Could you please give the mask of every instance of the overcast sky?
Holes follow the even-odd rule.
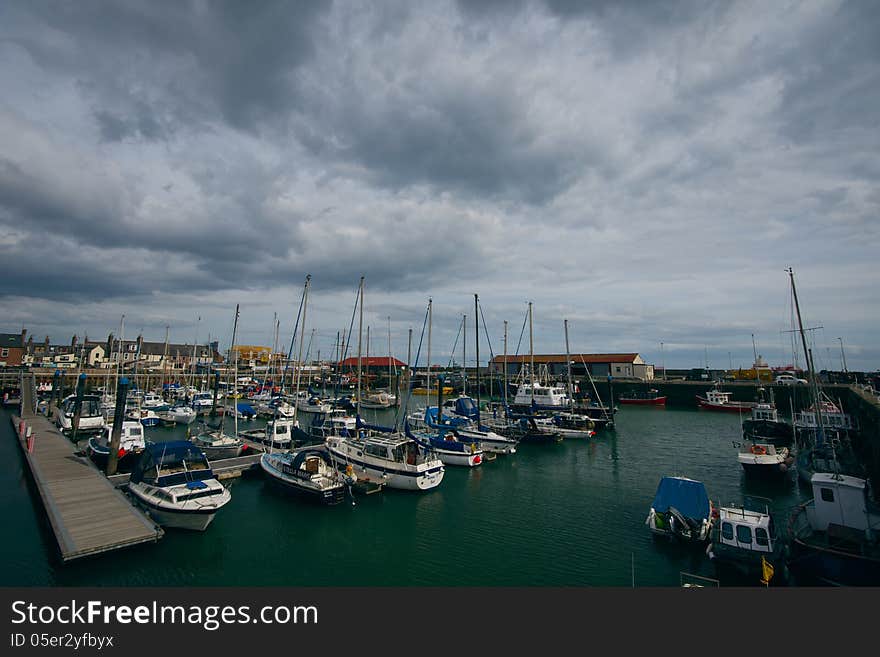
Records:
[[[565,2],[240,2],[115,2],[7,2],[0,4],[0,331],[28,331],[67,344],[74,333],[104,340],[125,314],[125,335],[177,342],[231,341],[235,303],[241,303],[238,343],[272,345],[276,312],[287,348],[306,273],[313,275],[306,330],[316,330],[311,355],[331,356],[338,331],[349,328],[360,275],[366,276],[365,325],[371,326],[371,355],[388,352],[389,319],[393,353],[405,360],[409,327],[415,353],[429,297],[433,298],[432,362],[446,364],[466,313],[468,362],[474,363],[473,294],[479,294],[493,353],[502,353],[505,319],[509,322],[508,352],[516,353],[529,301],[533,302],[535,352],[565,353],[564,319],[572,352],[640,352],[648,361],[672,367],[751,365],[754,343],[772,366],[792,362],[789,266],[794,269],[799,299],[819,368],[841,369],[841,344],[850,370],[880,368],[878,262],[880,231],[880,2]],[[518,353],[529,353],[527,328]],[[490,352],[484,335],[480,360]]]

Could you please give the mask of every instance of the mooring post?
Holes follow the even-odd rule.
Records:
[[[109,444],[109,451],[106,468],[106,474],[109,476],[116,474],[118,463],[118,454],[120,447],[122,427],[124,422],[129,381],[127,377],[122,377],[118,380],[116,395],[116,402],[110,441]]]
[[[213,394],[213,399],[211,411],[211,417],[215,417],[217,414],[217,406],[219,391],[220,376],[219,372],[215,371],[214,375]]]
[[[85,388],[85,382],[87,377],[86,373],[81,373],[78,378],[76,389],[74,404],[74,413],[72,421],[72,430],[71,439],[75,444],[77,440],[77,435],[81,414],[82,400]]]

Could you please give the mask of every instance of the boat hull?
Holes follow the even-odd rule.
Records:
[[[621,405],[657,406],[666,406],[667,396],[657,397],[658,398],[648,399],[618,397],[617,402]]]
[[[358,477],[381,482],[388,487],[396,489],[422,491],[429,490],[439,486],[443,479],[445,471],[443,466],[414,471],[400,470],[400,464],[391,464],[381,466],[363,461],[339,452],[328,446],[329,450],[333,456],[337,469],[344,473],[347,465],[351,464]]]
[[[344,502],[345,490],[344,484],[340,483],[329,487],[320,488],[298,478],[287,475],[274,466],[268,454],[264,454],[260,462],[261,468],[271,484],[284,491],[311,502],[329,506]]]
[[[721,404],[712,402],[702,397],[698,396],[696,398],[699,407],[703,409],[722,412],[741,413],[750,413],[754,404],[732,402]]]
[[[218,510],[217,508],[203,509],[174,509],[158,506],[141,496],[136,489],[130,489],[129,491],[137,502],[150,516],[157,523],[164,527],[175,528],[197,531],[204,531],[212,522]]]

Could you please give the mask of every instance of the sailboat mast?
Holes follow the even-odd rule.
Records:
[[[426,387],[428,395],[430,395],[431,387],[430,379],[431,377],[431,348],[432,326],[432,299],[429,297],[428,312],[428,330],[427,353],[427,370]],[[429,398],[425,401],[429,404]]]
[[[363,325],[363,303],[364,277],[362,276],[360,280],[358,299],[359,315],[359,331],[357,357],[357,416],[360,417],[361,405],[361,391],[362,367],[361,352],[362,346],[361,342]]]
[[[303,292],[302,303],[302,324],[300,328],[299,339],[300,337],[297,359],[297,367],[295,377],[295,382],[296,398],[298,401],[298,394],[300,389],[300,385],[302,368],[302,356],[307,310],[307,301],[311,275],[307,274]],[[294,406],[294,425],[297,426],[297,419],[298,411],[297,406]]]
[[[530,374],[531,384],[530,388],[531,392],[531,401],[534,402],[534,390],[535,386],[534,367],[533,331],[532,306],[532,302],[529,302],[528,306],[529,324],[529,338],[530,360]]]
[[[236,309],[234,323],[230,353],[234,360],[233,402],[233,411],[235,432],[235,436],[238,436],[237,379],[238,375],[238,352],[235,347],[237,332],[237,328],[239,317],[239,304],[236,304]],[[223,417],[224,419],[226,414],[224,411]],[[221,418],[221,428],[223,423]]]
[[[824,428],[821,410],[821,402],[813,364],[811,351],[808,349],[799,306],[793,274],[793,270],[791,267],[787,270],[789,274],[794,304],[799,327],[799,331],[805,355],[811,391],[814,397],[814,401],[817,424],[821,435],[824,439]]]
[[[466,361],[466,314],[464,314],[462,321],[462,371],[463,387],[462,392],[466,395],[467,378]]]
[[[480,419],[480,371],[479,348],[479,320],[478,295],[474,293],[475,314],[474,312],[475,322],[475,356],[476,394],[477,398],[476,411],[477,429],[479,429]]]
[[[170,327],[166,325],[165,341],[163,357],[163,372],[161,390],[161,394],[164,399],[165,389],[164,387],[166,382],[167,376],[167,367],[169,344],[169,331]]]
[[[390,394],[392,387],[392,362],[391,339],[390,316],[387,317],[388,327],[388,389]]]
[[[508,321],[504,319],[504,339],[503,372],[503,382],[504,388],[503,397],[505,412],[506,413],[508,404],[507,400],[508,394],[508,367],[507,362],[508,340]]]
[[[571,374],[571,362],[569,348],[568,323],[566,318],[564,319],[565,344],[566,348],[566,362],[567,370],[568,392],[570,403],[570,407],[573,413],[574,407],[573,390]]]

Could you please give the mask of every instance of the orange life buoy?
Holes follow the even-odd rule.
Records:
[[[751,449],[752,453],[756,454],[757,455],[762,455],[766,454],[766,449],[762,446],[758,445],[754,445]]]

